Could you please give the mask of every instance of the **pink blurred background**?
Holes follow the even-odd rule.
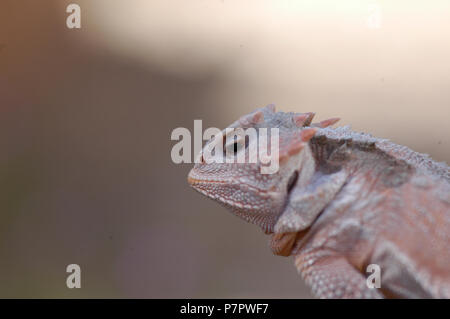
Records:
[[[177,127],[193,128],[193,119],[203,119],[204,126],[224,127],[243,114],[269,103],[276,103],[280,111],[317,112],[317,120],[337,115],[356,130],[368,132],[431,155],[436,160],[450,162],[450,1],[367,1],[363,0],[269,1],[196,0],[190,1],[96,0],[61,1],[1,0],[0,8],[0,297],[71,297],[203,298],[236,297],[299,298],[312,297],[298,275],[291,259],[272,256],[267,243],[268,238],[256,227],[243,222],[218,205],[194,192],[185,181],[190,164],[175,165],[170,159],[171,131]],[[74,1],[82,10],[82,28],[78,30],[66,28],[66,6]],[[66,288],[66,265],[78,263],[82,270],[82,289]],[[374,7],[379,17],[373,26]]]

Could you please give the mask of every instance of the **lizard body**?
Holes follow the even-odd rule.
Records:
[[[188,175],[188,181],[196,190],[228,207],[236,215],[259,226],[271,236],[270,245],[274,254],[294,257],[297,269],[316,296],[324,298],[450,298],[450,174],[448,165],[434,161],[427,155],[415,152],[406,147],[362,133],[352,132],[349,127],[330,128],[338,119],[331,119],[311,124],[314,113],[291,113],[275,112],[274,106],[270,105],[242,117],[229,127],[279,128],[279,170],[274,174],[260,174],[261,163],[197,163]],[[377,264],[381,270],[381,289],[369,288],[366,283],[367,265]],[[235,147],[234,152],[250,152],[244,138],[241,147]],[[230,155],[225,150],[223,156]]]

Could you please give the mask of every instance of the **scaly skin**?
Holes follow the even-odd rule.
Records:
[[[271,237],[270,244],[274,254],[294,257],[296,267],[315,295],[322,298],[450,298],[450,174],[447,164],[434,162],[429,156],[417,153],[407,148],[366,134],[352,132],[348,127],[330,128],[338,119],[331,119],[311,124],[314,113],[289,113],[275,112],[274,106],[270,105],[244,116],[229,127],[279,128],[279,152],[280,168],[276,174],[261,174],[260,163],[197,163],[189,174],[188,181],[198,191],[226,206],[236,215],[259,226]],[[366,266],[377,263],[381,270],[381,289],[368,288]],[[250,152],[244,141],[237,141],[245,147],[235,147],[235,152]]]

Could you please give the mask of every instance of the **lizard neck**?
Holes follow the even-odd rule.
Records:
[[[351,138],[339,138],[331,137],[326,134],[320,134],[312,139],[310,143],[312,152],[316,162],[317,170],[327,174],[333,173],[343,169],[347,171],[350,177],[355,175],[364,174],[369,182],[369,180],[384,187],[397,187],[408,181],[415,169],[413,165],[404,159],[394,156],[378,146],[377,142],[374,138],[368,137],[364,139],[355,140]]]

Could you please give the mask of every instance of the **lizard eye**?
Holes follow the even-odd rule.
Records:
[[[287,193],[290,193],[295,185],[297,181],[298,177],[298,171],[295,171],[293,175],[290,178],[287,185]]]
[[[223,147],[223,151],[226,155],[230,156],[234,156],[244,147],[246,147],[246,142],[242,139],[238,139],[235,137],[228,141],[225,137],[223,143],[224,143]]]
[[[235,155],[239,152],[243,145],[239,141],[235,141],[231,143],[229,143],[224,145],[224,151],[226,155]]]

